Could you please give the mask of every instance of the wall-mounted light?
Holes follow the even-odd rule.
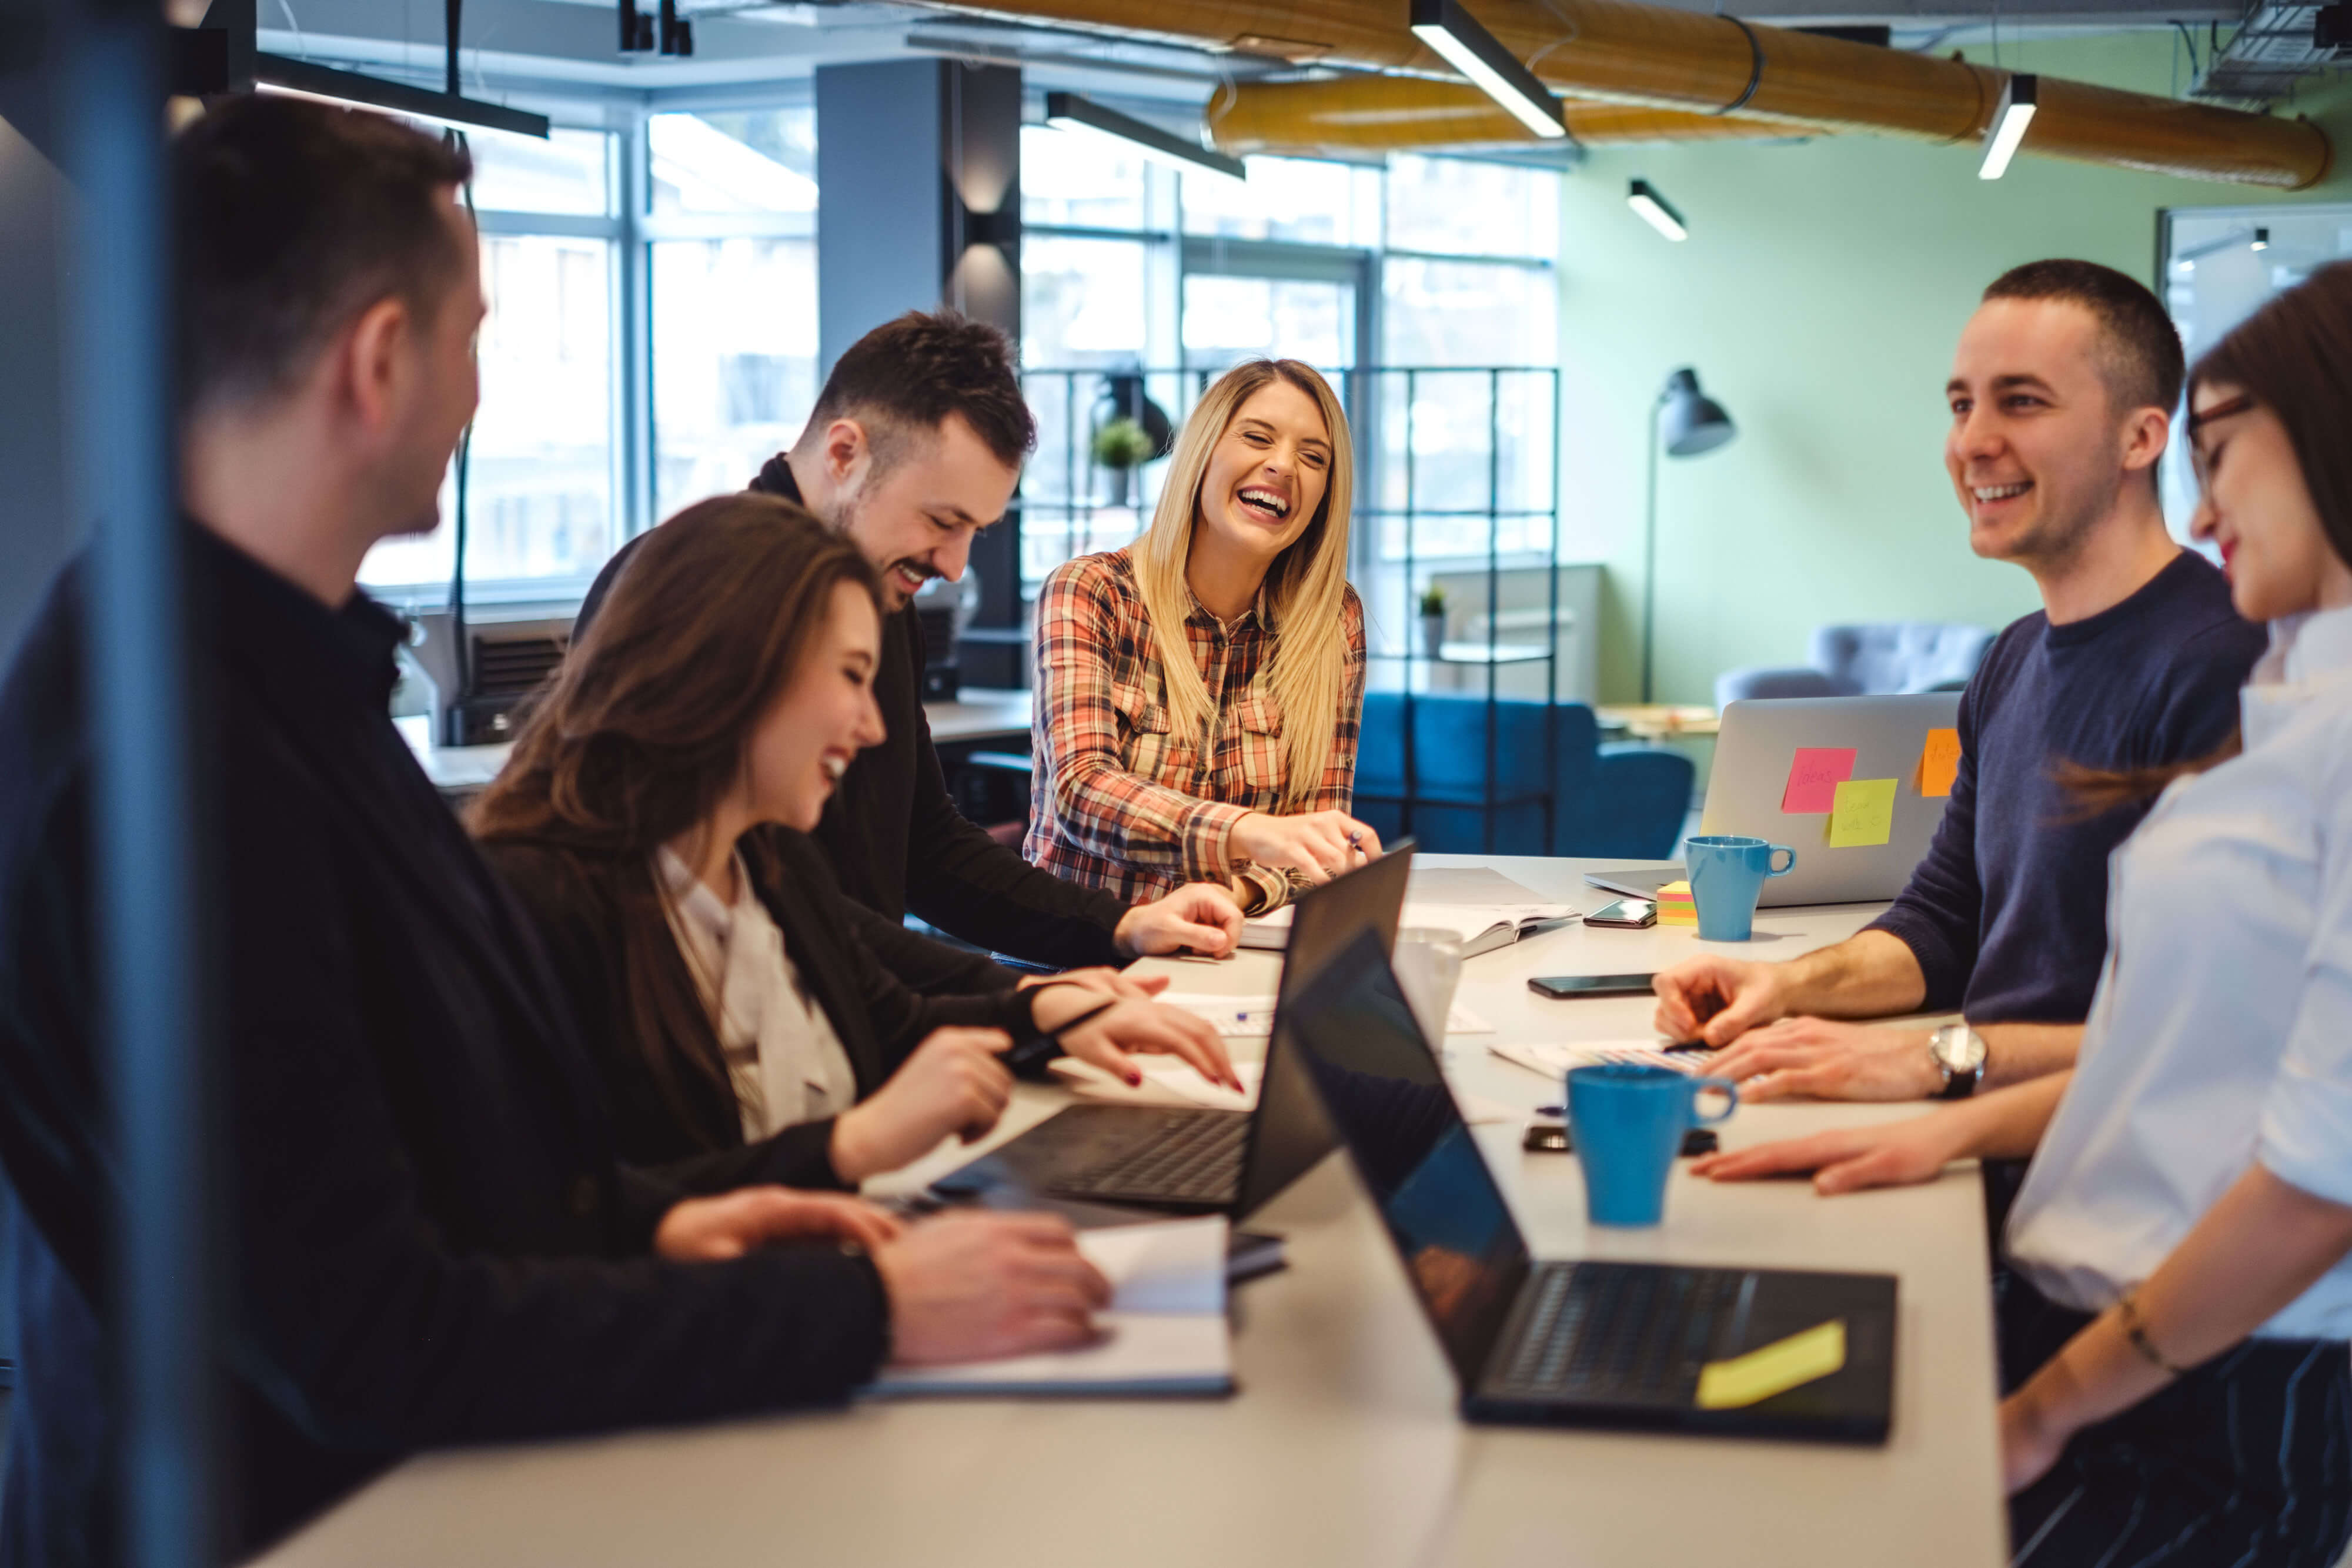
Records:
[[[1412,0],[1411,30],[1416,37],[1539,138],[1559,139],[1567,136],[1560,103],[1541,82],[1455,0]]]
[[[1688,238],[1688,229],[1681,215],[1646,180],[1635,179],[1631,182],[1627,199],[1630,208],[1669,241],[1680,242]]]
[[[254,56],[255,89],[389,112],[461,129],[485,129],[544,139],[551,133],[548,117],[445,92],[439,92],[268,53]]]
[[[1147,157],[1193,172],[1203,172],[1245,181],[1246,169],[1242,160],[1189,142],[1153,125],[1106,107],[1078,94],[1054,90],[1046,94],[1045,122],[1058,129],[1086,131],[1115,140]]]
[[[2031,73],[2013,73],[2007,80],[1985,140],[1979,179],[1996,180],[2003,176],[2024,137],[2038,106],[2038,77]]]

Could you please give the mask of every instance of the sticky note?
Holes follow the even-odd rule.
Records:
[[[1918,791],[1923,798],[1948,798],[1955,780],[1960,758],[1960,741],[1955,728],[1936,728],[1927,732],[1916,776]]]
[[[1701,1409],[1720,1409],[1748,1406],[1841,1370],[1846,1362],[1845,1322],[1839,1318],[1730,1359],[1703,1365],[1695,1400]]]
[[[1806,814],[1831,811],[1836,787],[1852,777],[1856,759],[1855,748],[1798,748],[1785,787],[1781,810],[1787,814]]]
[[[1834,788],[1834,797],[1827,827],[1828,847],[1865,847],[1886,844],[1891,837],[1893,814],[1899,780],[1889,779],[1839,782]]]

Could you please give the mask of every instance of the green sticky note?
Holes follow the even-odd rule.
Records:
[[[1865,847],[1886,844],[1891,837],[1893,814],[1899,780],[1889,779],[1843,781],[1836,785],[1827,829],[1828,847]]]
[[[1703,1365],[1695,1402],[1705,1410],[1748,1406],[1843,1369],[1847,1355],[1844,1320],[1832,1320],[1737,1357]]]

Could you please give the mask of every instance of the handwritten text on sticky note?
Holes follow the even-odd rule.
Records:
[[[1836,786],[1852,777],[1857,756],[1855,748],[1798,748],[1786,783],[1781,809],[1784,813],[1798,814],[1826,812],[1832,810]]]
[[[1747,1406],[1842,1370],[1847,1358],[1844,1320],[1834,1320],[1728,1360],[1704,1364],[1695,1399],[1700,1408],[1719,1409]]]
[[[1917,789],[1923,798],[1948,798],[1957,776],[1961,752],[1958,732],[1953,728],[1937,728],[1927,731],[1916,774]]]
[[[1846,780],[1836,785],[1827,829],[1828,847],[1870,847],[1889,842],[1898,779]]]

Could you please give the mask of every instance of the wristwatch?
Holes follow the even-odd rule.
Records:
[[[1930,1033],[1927,1051],[1931,1062],[1942,1076],[1942,1089],[1931,1097],[1942,1100],[1960,1100],[1973,1095],[1982,1080],[1989,1047],[1983,1037],[1963,1021],[1939,1026]]]

